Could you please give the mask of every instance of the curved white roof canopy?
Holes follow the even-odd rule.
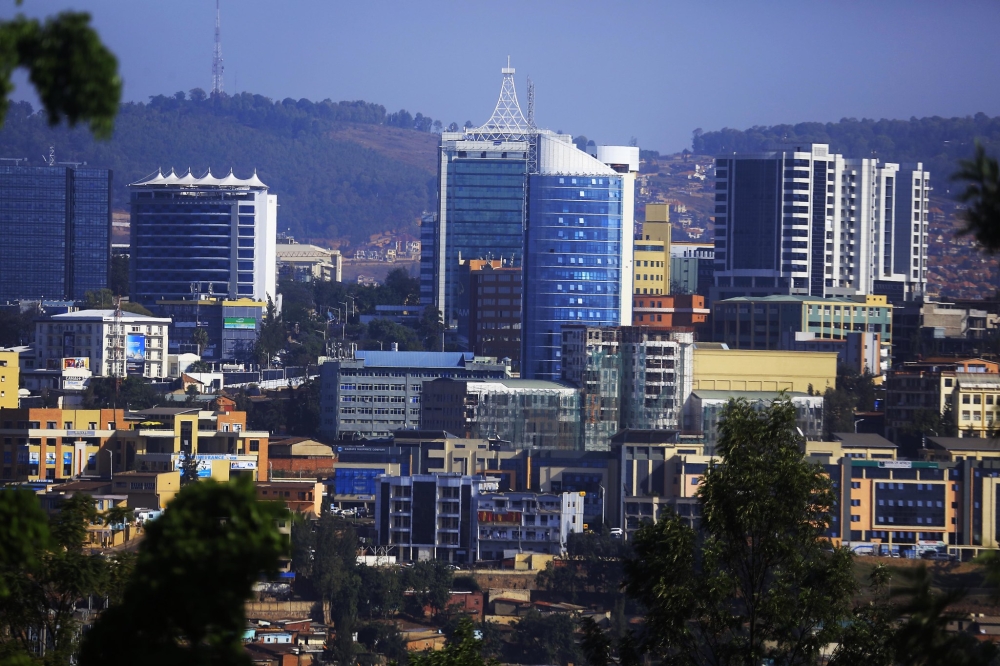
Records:
[[[207,186],[218,187],[252,188],[259,189],[268,189],[267,185],[260,180],[255,170],[250,178],[242,179],[235,176],[231,168],[227,176],[220,178],[213,176],[210,168],[203,177],[195,177],[190,169],[182,176],[178,176],[173,168],[165,176],[160,168],[156,173],[136,182],[130,184],[130,187],[137,186],[168,186],[201,187]]]

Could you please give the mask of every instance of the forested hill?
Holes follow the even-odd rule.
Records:
[[[275,101],[247,93],[209,98],[197,88],[190,95],[156,96],[147,103],[124,103],[116,120],[114,136],[109,142],[95,141],[85,129],[50,128],[43,113],[35,113],[27,102],[13,103],[0,133],[0,157],[28,158],[28,164],[40,166],[53,145],[57,161],[81,162],[114,169],[115,208],[127,209],[127,185],[161,168],[203,175],[210,166],[214,175],[223,176],[233,167],[237,176],[249,177],[254,170],[279,198],[278,229],[289,230],[299,239],[335,239],[344,237],[358,241],[383,230],[404,230],[414,234],[420,213],[433,207],[436,189],[435,160],[440,124],[421,114],[387,113],[383,106],[371,103],[292,100]]]
[[[945,182],[956,169],[957,160],[971,158],[977,138],[983,143],[990,154],[1000,155],[1000,117],[991,118],[982,113],[962,118],[933,117],[905,120],[844,119],[835,123],[802,123],[794,125],[758,126],[743,131],[726,128],[718,131],[705,132],[694,130],[693,151],[697,154],[715,155],[736,152],[754,152],[772,148],[778,143],[801,142],[829,143],[834,152],[857,158],[873,156],[888,162],[923,162],[942,193],[946,189]]]

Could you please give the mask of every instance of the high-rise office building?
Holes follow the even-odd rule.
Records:
[[[716,195],[715,284],[711,299],[789,294],[817,297],[848,296],[875,293],[891,296],[896,302],[923,294],[926,283],[926,216],[929,175],[920,164],[903,168],[896,164],[882,164],[873,158],[853,159],[830,153],[827,144],[808,144],[770,152],[721,156],[716,159]],[[899,185],[899,180],[908,180],[905,192]]]
[[[432,301],[443,312],[446,322],[466,332],[470,293],[462,287],[460,262],[469,259],[503,260],[509,266],[523,266],[524,283],[522,345],[522,376],[556,381],[560,375],[560,327],[563,322],[583,322],[594,325],[628,324],[631,318],[634,181],[638,168],[638,147],[594,146],[592,155],[575,147],[570,136],[539,129],[521,113],[514,87],[514,68],[502,68],[503,80],[500,96],[491,118],[480,127],[442,134],[439,169],[439,202],[433,235]]]
[[[558,137],[541,135],[540,173],[529,178],[530,207],[525,241],[522,352],[522,375],[534,379],[557,380],[561,377],[561,325],[573,323],[584,323],[594,326],[631,324],[631,300],[634,191],[634,179],[638,169],[638,149],[626,147],[598,147],[595,159]]]
[[[112,171],[78,165],[22,166],[16,164],[0,164],[0,300],[36,299],[82,299],[86,292],[108,287],[110,251]]]
[[[581,420],[585,450],[607,450],[612,435],[623,429],[652,430],[680,430],[686,426],[683,422],[684,408],[692,390],[693,374],[693,333],[682,329],[666,330],[643,326],[603,327],[568,324],[562,340],[563,379],[581,390]]]
[[[165,176],[161,172],[129,186],[131,194],[131,295],[133,300],[150,305],[157,301],[197,298],[204,294],[266,301],[276,295],[276,220],[277,198],[255,174],[249,179],[236,178],[231,171],[225,178],[216,178],[209,172],[200,179],[189,172],[180,178],[172,171]]]

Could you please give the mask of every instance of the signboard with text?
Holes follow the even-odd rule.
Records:
[[[257,320],[252,317],[224,317],[224,329],[251,330],[256,330],[257,324]]]

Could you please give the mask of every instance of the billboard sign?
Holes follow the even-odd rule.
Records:
[[[224,329],[251,330],[256,330],[257,324],[257,320],[253,317],[224,317]]]
[[[232,461],[230,464],[230,470],[253,470],[257,469],[257,461]]]
[[[125,354],[126,358],[126,373],[132,375],[140,375],[144,374],[144,370],[146,354],[146,339],[144,335],[138,334],[127,334]]]
[[[62,360],[62,370],[89,370],[89,357],[64,357]]]
[[[82,391],[86,389],[86,379],[63,379],[63,389],[69,391]]]

